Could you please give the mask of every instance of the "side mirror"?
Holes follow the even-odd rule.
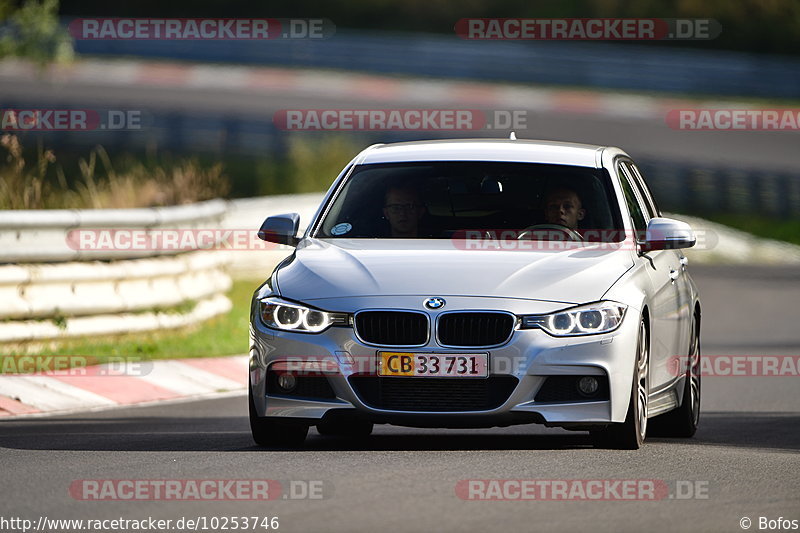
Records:
[[[647,226],[645,241],[641,243],[643,251],[650,251],[672,249],[690,248],[696,244],[696,237],[692,229],[687,223],[673,219],[661,217],[651,218]]]
[[[268,217],[264,222],[258,232],[258,237],[265,241],[292,246],[296,246],[299,241],[297,234],[299,227],[300,216],[296,213],[289,213]]]

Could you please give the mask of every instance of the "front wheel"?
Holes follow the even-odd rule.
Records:
[[[266,447],[287,447],[291,448],[300,447],[305,440],[308,432],[309,426],[305,424],[272,418],[259,417],[255,408],[253,398],[252,388],[249,388],[249,417],[251,430],[253,439],[259,446]]]
[[[636,358],[631,389],[631,396],[625,422],[621,423],[613,423],[602,429],[590,432],[597,447],[619,449],[640,449],[646,437],[648,420],[647,416],[649,389],[649,339],[646,321],[642,319],[640,325],[636,353]]]

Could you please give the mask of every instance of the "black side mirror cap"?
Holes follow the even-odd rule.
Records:
[[[264,222],[258,232],[258,237],[265,241],[292,246],[296,246],[300,239],[296,236],[299,228],[300,216],[296,213],[289,213],[268,217]]]

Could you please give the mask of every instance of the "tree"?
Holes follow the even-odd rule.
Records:
[[[27,58],[42,66],[52,62],[61,63],[72,61],[74,55],[73,42],[67,30],[60,25],[58,14],[59,0],[25,0],[20,7],[16,7],[11,0],[0,0],[0,58],[17,56]]]

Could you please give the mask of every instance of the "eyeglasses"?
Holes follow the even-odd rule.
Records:
[[[411,203],[405,204],[389,204],[384,207],[393,214],[399,214],[403,212],[414,211],[423,207],[421,204]]]

